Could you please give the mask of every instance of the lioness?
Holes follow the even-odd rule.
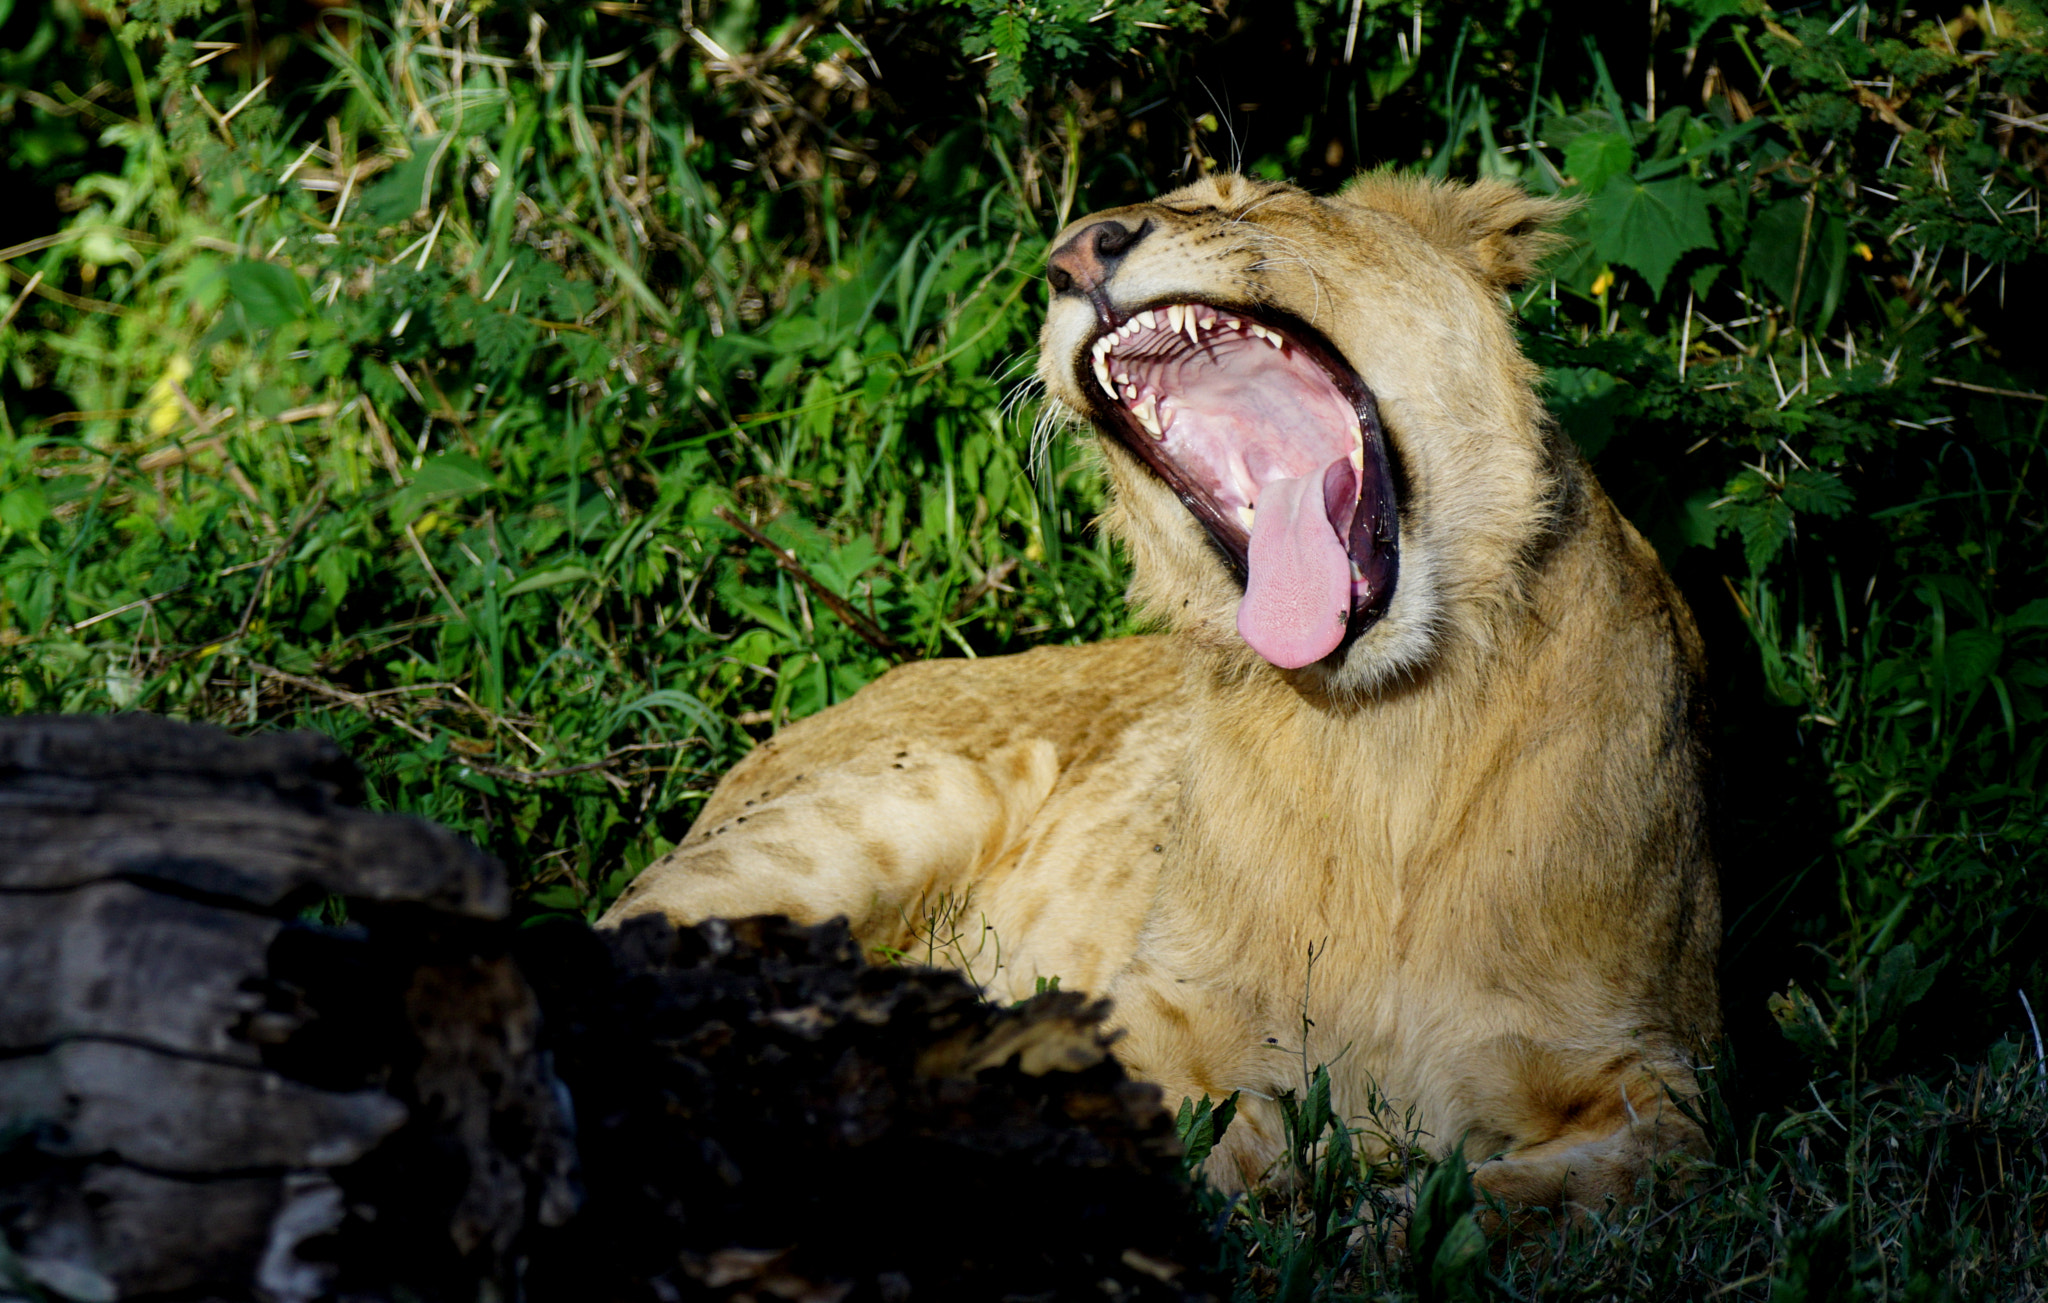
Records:
[[[939,901],[971,924],[946,954],[1002,1000],[1029,995],[1040,977],[1114,997],[1122,1062],[1176,1099],[1244,1092],[1246,1103],[1206,1174],[1225,1189],[1268,1178],[1285,1142],[1274,1097],[1328,1063],[1338,1115],[1363,1113],[1373,1092],[1476,1163],[1476,1181],[1511,1205],[1557,1207],[1633,1196],[1653,1157],[1702,1140],[1673,1098],[1695,1094],[1694,1067],[1717,1032],[1718,897],[1703,811],[1699,635],[1660,563],[1545,416],[1507,314],[1504,291],[1530,277],[1560,206],[1495,182],[1457,186],[1380,173],[1330,198],[1229,174],[1073,223],[1054,243],[1040,373],[1052,397],[1095,427],[1115,493],[1105,524],[1130,550],[1134,600],[1168,631],[1094,646],[907,666],[763,744],[727,776],[680,848],[645,872],[609,914],[849,916],[867,944],[912,949]]]

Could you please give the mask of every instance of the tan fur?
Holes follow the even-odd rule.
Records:
[[[1230,175],[1208,179],[1149,204],[1084,218],[1060,238],[1105,218],[1154,223],[1118,265],[1108,291],[1129,305],[1188,299],[1283,308],[1322,330],[1374,391],[1400,478],[1400,580],[1384,618],[1331,659],[1299,671],[1276,670],[1246,648],[1233,623],[1242,590],[1176,497],[1112,438],[1101,438],[1116,497],[1106,523],[1130,548],[1134,596],[1169,632],[1104,645],[901,667],[843,705],[792,726],[734,768],[682,846],[637,881],[606,921],[656,909],[679,919],[774,910],[813,920],[845,912],[867,942],[965,967],[1000,1000],[1029,995],[1040,976],[1114,998],[1124,1063],[1176,1097],[1248,1093],[1208,1176],[1226,1188],[1273,1177],[1283,1146],[1275,1095],[1300,1086],[1304,1064],[1330,1064],[1337,1112],[1357,1117],[1375,1091],[1446,1147],[1463,1139],[1481,1184],[1517,1206],[1589,1205],[1633,1196],[1656,1155],[1698,1147],[1699,1131],[1671,1102],[1697,1093],[1693,1069],[1719,1030],[1714,971],[1720,913],[1702,814],[1698,634],[1657,560],[1547,423],[1502,296],[1535,266],[1557,206],[1492,182],[1463,187],[1374,174],[1332,199]],[[1063,294],[1051,306],[1040,371],[1054,399],[1085,411],[1076,371],[1092,329],[1088,304]]]

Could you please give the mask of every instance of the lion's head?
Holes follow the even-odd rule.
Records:
[[[1493,181],[1465,186],[1373,173],[1330,199],[1232,174],[1211,177],[1147,203],[1089,215],[1059,234],[1049,264],[1052,304],[1042,336],[1040,372],[1051,394],[1101,433],[1117,502],[1106,522],[1130,547],[1139,605],[1210,646],[1263,659],[1335,689],[1363,690],[1421,664],[1454,628],[1482,632],[1514,590],[1517,568],[1544,527],[1560,458],[1513,336],[1503,292],[1527,278],[1552,241],[1542,227],[1565,207]]]

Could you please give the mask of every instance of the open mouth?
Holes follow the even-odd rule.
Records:
[[[1398,567],[1398,527],[1384,435],[1371,393],[1328,341],[1299,319],[1185,301],[1154,306],[1102,331],[1087,352],[1100,419],[1179,496],[1238,571],[1246,586],[1236,625],[1249,646],[1277,667],[1299,668],[1323,659],[1380,618],[1393,594]]]

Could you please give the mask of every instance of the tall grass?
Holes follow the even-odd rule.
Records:
[[[247,725],[286,721],[335,733],[367,769],[374,800],[461,826],[531,874],[537,904],[593,912],[688,823],[696,796],[759,735],[854,692],[894,660],[1103,636],[1119,627],[1120,565],[1085,531],[1100,489],[1069,443],[1030,444],[1005,396],[1026,367],[1041,221],[985,155],[904,179],[915,222],[849,221],[820,198],[721,188],[696,170],[705,145],[655,74],[674,36],[598,31],[519,58],[487,48],[483,23],[414,1],[383,13],[337,12],[284,63],[303,88],[280,97],[285,72],[208,78],[221,29],[169,45],[161,78],[142,84],[164,135],[133,127],[122,174],[97,178],[116,209],[77,216],[54,246],[12,266],[92,275],[97,297],[24,303],[11,349],[33,392],[61,391],[81,408],[10,423],[5,574],[14,709],[165,709]],[[817,218],[808,235],[783,230],[788,208]]]
[[[1650,28],[1513,4],[1232,5],[1227,20],[1169,4],[1091,19],[1062,3],[1022,35],[1004,4],[656,9],[618,2],[503,9],[402,0],[317,11],[159,0],[117,13],[64,1],[0,11],[0,98],[14,206],[0,215],[0,702],[9,710],[151,709],[243,727],[317,727],[363,765],[373,801],[460,827],[512,866],[526,913],[593,915],[688,825],[700,796],[751,743],[914,656],[990,654],[1123,632],[1123,563],[1089,528],[1103,489],[1084,451],[1035,423],[1029,376],[1045,239],[1066,218],[1226,161],[1328,187],[1366,163],[1498,177],[1584,198],[1576,251],[1516,304],[1557,416],[1683,585],[1710,641],[1722,771],[1730,1054],[1709,1073],[1715,1156],[1641,1205],[1509,1254],[1477,1238],[1468,1183],[1395,1113],[1337,1118],[1310,1062],[1287,1109],[1301,1172],[1287,1191],[1202,1207],[1244,1298],[2039,1298],[2048,1288],[2043,1062],[2034,1012],[2047,989],[2040,782],[2048,653],[2040,451],[2048,403],[2031,314],[2040,297],[2048,29],[2037,6],[1748,14],[1701,0],[1655,7]],[[1067,79],[1006,100],[983,75],[1005,64]],[[1361,1169],[1342,1138],[1368,1128],[1401,1159]],[[1229,1111],[1189,1104],[1190,1153],[1212,1142]],[[1406,1256],[1381,1252],[1412,1198]]]

